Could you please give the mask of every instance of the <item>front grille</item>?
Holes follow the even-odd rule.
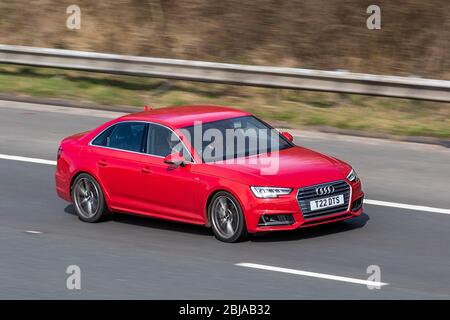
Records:
[[[350,196],[350,187],[344,180],[333,182],[305,187],[298,190],[297,196],[297,200],[301,210],[305,219],[311,219],[346,211],[348,208]],[[334,207],[311,211],[310,205],[310,201],[321,199],[336,195],[344,194],[344,204]],[[322,187],[326,187],[329,186],[334,186],[334,192],[326,195],[320,196],[316,194],[316,188]]]

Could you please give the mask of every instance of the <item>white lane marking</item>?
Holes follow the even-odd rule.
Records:
[[[17,161],[34,163],[41,164],[51,165],[55,165],[58,163],[55,161],[47,160],[35,158],[24,157],[20,156],[16,156],[0,154],[0,159],[10,160]]]
[[[312,272],[292,269],[278,267],[258,264],[251,263],[247,263],[243,262],[244,263],[238,263],[234,265],[239,266],[250,268],[278,272],[291,274],[311,277],[344,282],[359,284],[371,286],[384,286],[390,283],[379,282],[346,277],[332,275]]]
[[[42,234],[42,232],[38,231],[30,230],[25,231],[26,233],[33,234]]]
[[[404,204],[402,203],[389,202],[376,200],[364,199],[364,204],[383,206],[420,211],[439,213],[446,214],[450,214],[450,209],[439,208],[424,206]],[[4,159],[9,160],[26,162],[42,164],[51,165],[56,165],[57,163],[56,161],[41,159],[16,156],[0,154],[0,159]]]
[[[400,203],[390,202],[375,200],[364,199],[364,204],[383,206],[397,208],[413,210],[418,211],[433,212],[435,213],[450,214],[450,209],[438,208],[425,206],[413,205],[406,204]]]

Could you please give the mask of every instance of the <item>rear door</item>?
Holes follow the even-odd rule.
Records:
[[[149,157],[146,153],[148,124],[144,122],[121,122],[108,129],[92,142],[92,154],[95,158],[99,177],[109,197],[111,208],[118,210],[140,212],[145,209],[146,195],[142,184],[143,178],[146,174],[145,169],[148,165],[148,161]]]

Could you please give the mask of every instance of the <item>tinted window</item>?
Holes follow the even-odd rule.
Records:
[[[144,140],[146,129],[147,123],[142,123],[127,122],[123,123],[120,123],[110,128],[103,133],[93,141],[93,144],[112,148],[136,152],[145,152],[145,144]]]
[[[200,123],[197,131],[193,126],[186,127],[181,130],[190,143],[196,148],[202,148],[195,151],[202,156],[203,161],[208,162],[218,161],[259,154],[268,152],[281,150],[292,147],[293,145],[272,128],[253,116],[240,117],[227,119],[201,124]],[[196,132],[202,133],[200,137],[195,136]]]
[[[192,161],[190,156],[183,144],[180,140],[177,135],[167,128],[163,126],[154,124],[150,124],[149,127],[148,140],[148,144],[147,149],[149,154],[158,156],[165,157],[170,154],[175,153],[182,153],[187,161]]]
[[[112,126],[106,130],[102,133],[96,138],[94,140],[92,143],[94,145],[101,146],[105,146],[106,148],[107,144],[108,138],[110,135],[115,126]]]

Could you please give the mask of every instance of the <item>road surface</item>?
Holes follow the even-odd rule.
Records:
[[[54,190],[54,165],[25,161],[10,160],[11,156],[55,160],[59,140],[68,135],[93,128],[119,114],[112,112],[69,108],[0,101],[0,299],[277,299],[450,299],[450,150],[445,147],[311,132],[295,132],[295,143],[333,155],[352,164],[363,181],[366,197],[374,204],[365,204],[365,213],[360,217],[341,223],[289,232],[257,236],[246,242],[227,245],[214,239],[211,231],[205,228],[127,215],[116,215],[112,221],[95,224],[81,223],[74,214],[72,206],[59,199]],[[67,290],[67,268],[75,264],[81,269],[81,290]],[[377,289],[369,289],[365,283],[369,277],[368,268],[379,268],[382,282],[386,284]]]

